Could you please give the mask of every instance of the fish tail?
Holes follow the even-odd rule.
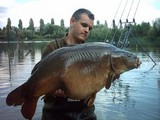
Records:
[[[23,116],[27,119],[31,120],[35,112],[37,104],[38,98],[36,97],[30,97],[30,94],[28,90],[27,92],[27,86],[24,82],[24,84],[20,86],[8,94],[7,98],[6,99],[6,104],[9,106],[13,106],[11,105],[15,106],[22,105],[21,112]]]

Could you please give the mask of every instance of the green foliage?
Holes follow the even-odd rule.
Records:
[[[32,17],[29,22],[29,27],[26,29],[33,31],[34,31],[35,27],[34,29],[34,23]]]
[[[42,19],[40,19],[40,26],[39,30],[41,31],[39,31],[41,36],[43,34],[44,26],[45,28],[44,20]]]
[[[100,25],[98,21],[98,24],[95,26],[93,28],[88,39],[88,41],[104,41],[106,37],[109,32],[108,28],[104,25]]]
[[[155,41],[155,43],[157,43],[160,47],[160,18],[157,18],[153,24],[153,30],[151,31],[154,37],[151,39]]]
[[[16,41],[17,40],[16,36],[16,32],[14,30],[10,29],[9,29],[8,33],[7,31],[4,37],[6,41]]]
[[[61,18],[60,25],[61,27],[65,27],[64,22],[63,18],[62,20]]]
[[[51,20],[51,24],[54,25],[55,23],[53,17]]]
[[[51,20],[51,23],[49,23],[45,24],[43,19],[40,19],[40,24],[38,28],[35,28],[33,19],[31,18],[29,22],[29,26],[27,28],[23,28],[22,20],[20,19],[19,21],[18,28],[14,27],[11,26],[11,21],[9,17],[8,20],[6,27],[5,27],[2,29],[0,29],[0,39],[3,39],[4,41],[4,36],[7,36],[7,34],[10,34],[11,40],[16,40],[16,34],[18,35],[19,39],[24,40],[38,39],[43,40],[41,39],[46,39],[51,40],[49,39],[59,38],[63,37],[68,29],[69,28],[65,27],[64,21],[62,18],[60,21],[60,25],[55,25],[53,17]],[[150,45],[152,44],[155,46],[160,46],[160,18],[158,18],[153,21],[153,25],[151,26],[149,22],[143,22],[140,24],[131,24],[131,31],[133,35],[137,38],[141,38],[141,43],[146,45]],[[104,24],[100,24],[100,22],[98,19],[95,26],[93,26],[93,29],[90,34],[87,40],[87,41],[91,42],[96,41],[107,41],[111,42],[113,39],[115,43],[119,41],[120,39],[124,39],[124,35],[125,35],[128,28],[127,27],[122,25],[120,26],[116,26],[115,24],[113,28],[108,28],[108,25],[106,20]],[[130,39],[132,39],[130,35]]]
[[[3,41],[6,33],[6,28],[2,28],[4,29],[0,29],[0,40]]]
[[[18,26],[21,31],[23,28],[22,20],[20,18]]]

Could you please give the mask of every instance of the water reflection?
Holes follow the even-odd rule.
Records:
[[[152,67],[154,64],[144,53],[140,51],[136,53],[143,63],[139,69],[132,70],[121,75],[119,79],[114,82],[109,90],[103,89],[98,93],[95,103],[98,120],[133,120],[137,119],[138,120],[160,120],[160,61],[160,51],[158,47],[156,50],[154,49],[148,54],[153,57],[157,64],[156,66]],[[26,43],[20,46],[20,51],[16,50],[17,46],[14,42],[10,47],[10,52],[7,48],[7,44],[0,44],[0,115],[3,120],[9,120],[7,119],[16,120],[24,120],[20,112],[20,107],[8,107],[5,103],[5,99],[8,93],[15,88],[27,80],[33,67],[41,58],[41,52],[43,48],[46,43]],[[41,110],[44,103],[39,99],[37,110],[33,120],[40,120],[41,116]],[[8,55],[10,55],[11,71],[11,79],[9,73],[9,59]],[[133,48],[132,51],[137,52],[133,50]]]

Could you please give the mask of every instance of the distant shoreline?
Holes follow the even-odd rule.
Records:
[[[23,43],[41,43],[48,42],[50,41],[23,41]],[[8,43],[8,41],[0,41],[0,43],[4,43],[4,44]],[[10,44],[11,43],[18,43],[17,41],[9,41]],[[22,42],[19,42],[19,44],[20,43]]]

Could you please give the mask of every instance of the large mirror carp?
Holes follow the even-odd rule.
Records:
[[[93,105],[97,92],[104,88],[109,89],[111,82],[118,78],[118,76],[124,72],[131,70],[140,66],[141,62],[137,56],[128,51],[123,50],[116,47],[110,44],[101,42],[95,42],[91,43],[86,43],[73,46],[63,47],[54,51],[47,56],[43,59],[33,68],[33,72],[27,81],[23,84],[8,94],[6,101],[7,105],[12,106],[22,105],[21,110],[23,116],[27,119],[31,120],[35,113],[37,104],[39,97],[44,95],[53,94],[56,90],[61,89],[64,91],[67,96],[73,99],[82,99],[87,102],[88,107],[89,106]]]

